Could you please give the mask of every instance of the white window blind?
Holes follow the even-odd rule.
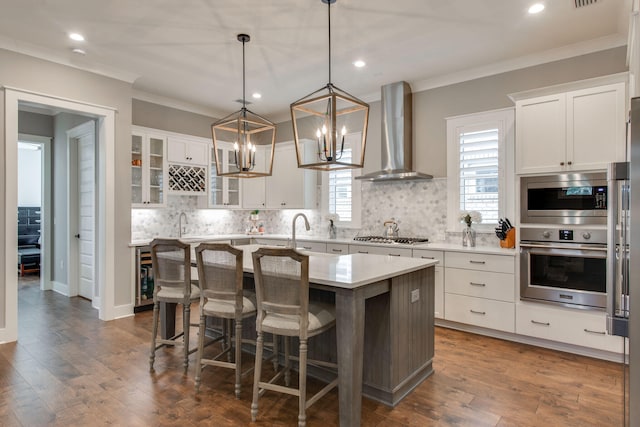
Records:
[[[352,176],[352,169],[329,171],[328,184],[329,197],[328,206],[329,213],[338,215],[341,222],[352,222],[352,216],[353,193]],[[345,149],[341,160],[348,162],[352,161],[352,149]]]
[[[471,132],[459,132],[459,161],[460,211],[478,211],[482,214],[483,222],[488,223],[494,223],[498,221],[499,213],[499,128],[489,128]]]

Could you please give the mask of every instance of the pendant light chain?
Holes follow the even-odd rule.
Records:
[[[243,67],[242,79],[243,93],[242,98],[243,104],[243,109],[246,109],[246,105],[245,86],[245,73],[246,75],[245,66],[245,44],[246,40],[244,37],[242,40],[242,69]]]
[[[327,2],[328,18],[328,53],[329,59],[328,57],[329,73],[328,77],[329,82],[328,85],[330,88],[331,84],[331,12],[330,8],[331,6],[331,2],[329,1]]]

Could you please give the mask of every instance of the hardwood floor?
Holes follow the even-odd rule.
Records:
[[[75,425],[137,425],[290,426],[297,422],[297,399],[269,392],[261,398],[258,423],[250,423],[251,375],[244,378],[241,400],[233,396],[233,371],[208,368],[204,371],[200,394],[194,392],[194,365],[190,364],[188,374],[182,375],[180,349],[158,351],[155,374],[147,370],[152,312],[139,313],[134,317],[108,322],[99,321],[89,302],[80,298],[67,298],[52,292],[40,292],[37,283],[26,281],[19,286],[19,342],[0,345],[0,424],[4,426]],[[363,398],[362,425],[367,426],[617,426],[622,425],[622,369],[618,364],[441,328],[436,328],[435,373],[393,409]],[[337,426],[338,392],[334,390],[307,411],[308,426]],[[254,361],[249,354],[244,358],[248,368]],[[194,321],[199,310],[193,308]]]

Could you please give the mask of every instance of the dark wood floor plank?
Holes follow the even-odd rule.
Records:
[[[162,349],[157,354],[154,374],[148,371],[148,357],[152,312],[142,312],[133,317],[107,322],[100,321],[89,301],[40,291],[34,280],[19,281],[19,342],[0,345],[0,422],[4,426],[24,425],[97,426],[102,425],[155,426],[292,426],[297,421],[297,398],[268,392],[260,401],[258,423],[251,423],[250,413],[252,374],[243,378],[241,399],[236,399],[233,392],[233,371],[209,367],[203,371],[201,391],[196,395],[193,382],[195,354],[191,356],[188,374],[182,372],[182,354],[179,348]],[[393,409],[363,398],[362,425],[368,427],[451,426],[548,427],[553,426],[617,426],[622,424],[622,370],[619,364],[442,328],[436,328],[434,374]],[[338,391],[334,390],[307,411],[308,426],[337,426]],[[243,363],[247,369],[253,365],[252,355],[246,355]],[[316,381],[309,380],[310,392],[322,385]],[[198,322],[197,304],[192,310],[192,322]],[[190,336],[195,346],[197,335],[194,327]],[[213,345],[205,350],[211,354],[217,350]]]

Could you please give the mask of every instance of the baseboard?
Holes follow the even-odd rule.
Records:
[[[17,341],[16,331],[9,331],[8,328],[0,328],[0,344],[4,344]]]
[[[117,319],[122,318],[129,317],[134,315],[134,305],[132,304],[125,304],[123,305],[115,306],[113,315],[114,313],[113,319]]]
[[[491,337],[555,350],[614,362],[622,363],[623,358],[622,354],[613,352],[586,347],[522,335],[494,330],[471,325],[463,324],[442,319],[435,319],[435,325],[438,326]]]
[[[70,294],[69,285],[67,284],[55,281],[51,281],[52,286],[52,290],[65,296],[70,296]]]

